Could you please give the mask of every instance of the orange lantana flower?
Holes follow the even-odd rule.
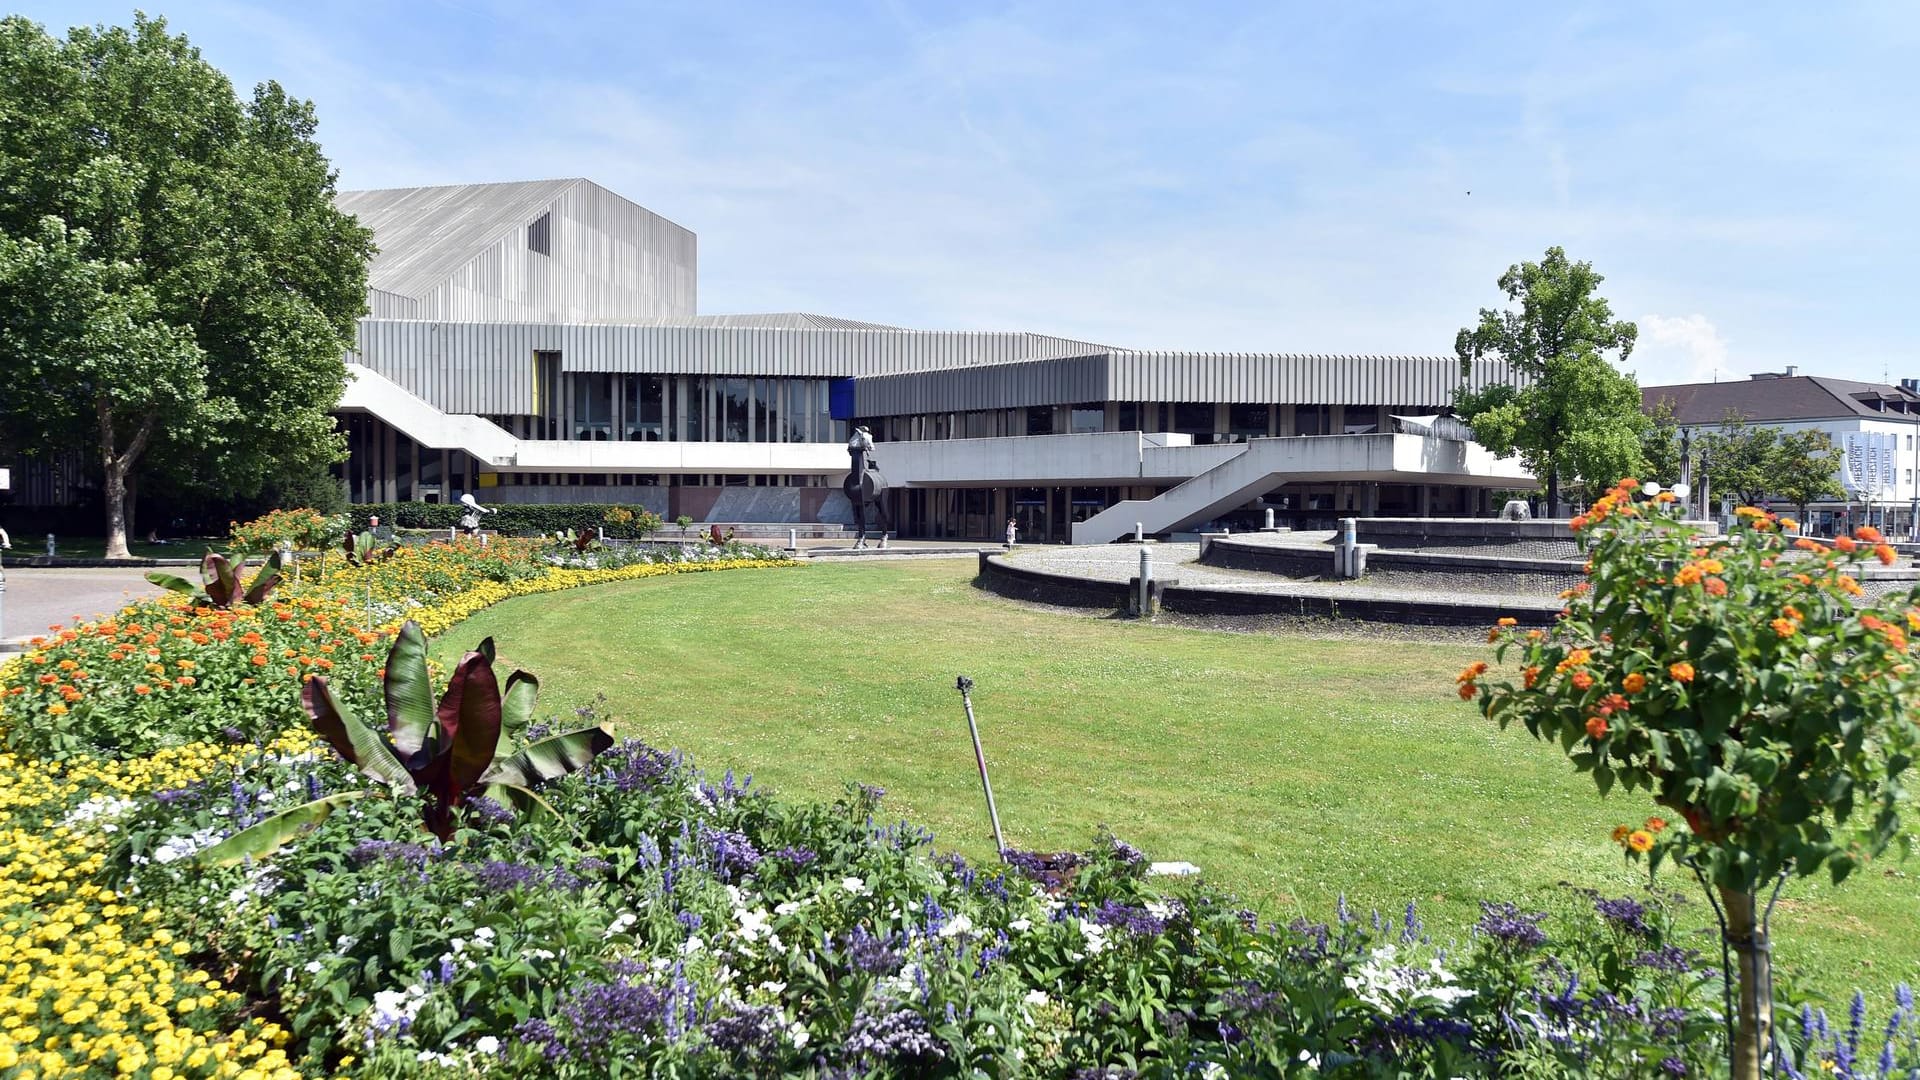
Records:
[[[1645,676],[1637,671],[1624,677],[1622,684],[1627,693],[1640,693],[1646,688],[1647,682]]]
[[[1668,669],[1670,676],[1679,682],[1686,683],[1691,682],[1695,676],[1695,669],[1690,663],[1682,661],[1671,664]]]
[[[1608,732],[1608,724],[1605,718],[1598,716],[1592,716],[1586,721],[1585,728],[1587,735],[1596,742],[1605,738]]]

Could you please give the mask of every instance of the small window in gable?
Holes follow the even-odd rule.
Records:
[[[527,242],[530,250],[543,255],[551,256],[551,212],[540,215],[527,228]]]

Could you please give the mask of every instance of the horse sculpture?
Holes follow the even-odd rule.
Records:
[[[865,548],[870,515],[878,520],[883,542],[891,527],[882,497],[889,486],[872,458],[872,441],[865,427],[856,430],[848,445],[852,468],[841,486],[853,510],[857,534],[855,548]]]

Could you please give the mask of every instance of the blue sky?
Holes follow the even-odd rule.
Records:
[[[154,8],[244,88],[269,77],[318,105],[322,140],[348,188],[585,175],[699,233],[702,312],[802,310],[925,328],[1029,329],[1138,348],[1449,354],[1455,332],[1500,298],[1494,282],[1507,266],[1558,244],[1600,270],[1616,314],[1640,323],[1643,343],[1626,365],[1647,385],[1781,368],[1863,379],[1920,375],[1914,287],[1920,178],[1920,6],[1832,4],[790,4],[182,2]],[[130,21],[131,8],[79,0],[12,7],[51,26]]]

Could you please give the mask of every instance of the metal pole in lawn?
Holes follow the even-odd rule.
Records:
[[[1006,858],[1006,847],[1003,837],[970,696],[973,680],[963,674],[957,678],[956,688],[961,693],[991,822],[997,850],[1003,862]]]

